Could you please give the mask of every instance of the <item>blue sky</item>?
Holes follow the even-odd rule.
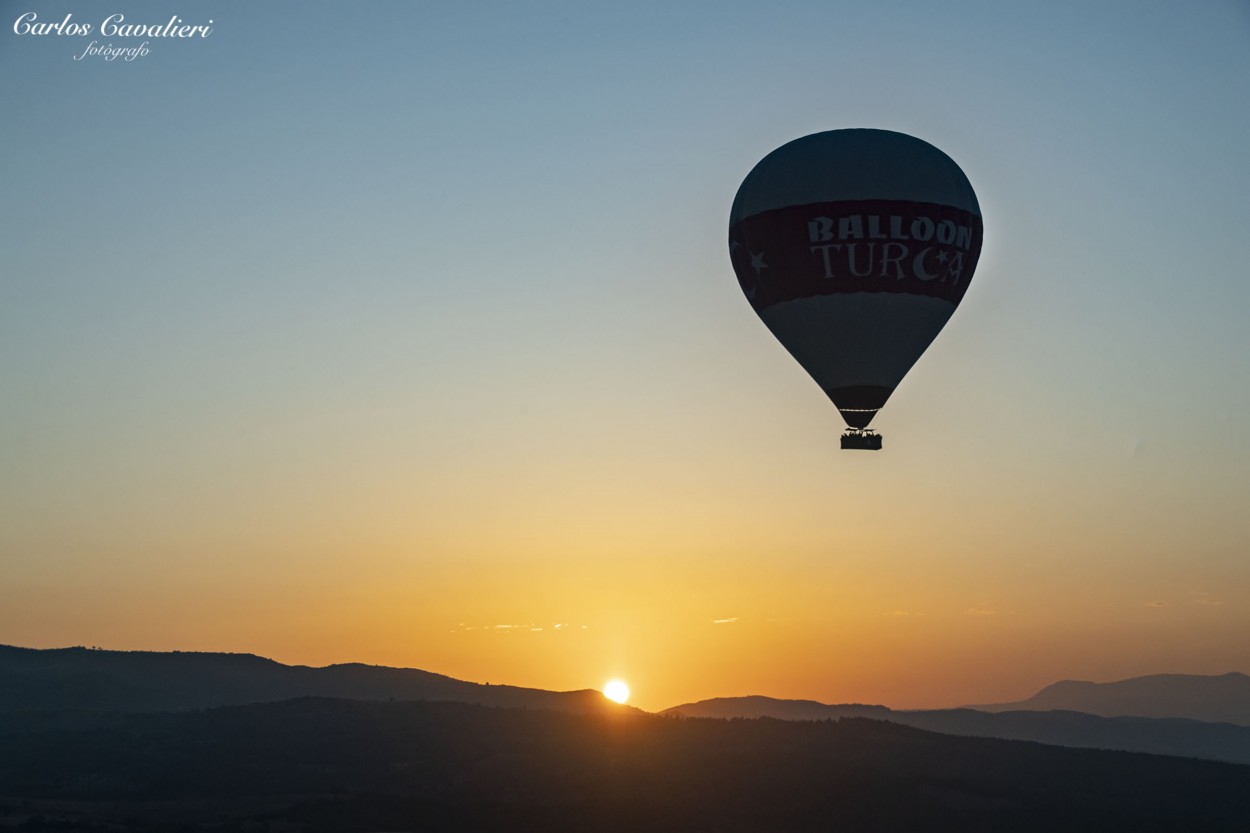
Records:
[[[1245,247],[1250,168],[1250,16],[1245,3],[799,3],[757,4],[72,2],[3,2],[1,106],[0,451],[0,642],[164,646],[157,637],[312,661],[357,658],[377,632],[322,652],[280,630],[224,631],[212,612],[174,628],[175,607],[136,607],[127,587],[177,600],[250,583],[303,599],[282,577],[311,569],[310,589],[368,574],[372,583],[422,585],[444,573],[467,618],[495,615],[469,578],[545,554],[523,582],[598,566],[568,592],[591,598],[618,561],[674,570],[729,569],[723,607],[743,602],[759,564],[789,589],[847,581],[883,609],[937,604],[919,586],[941,584],[952,608],[1033,609],[1036,640],[1056,607],[1087,623],[1135,622],[1136,605],[1220,593],[1222,621],[1124,632],[1177,634],[1171,655],[1139,649],[1131,663],[1056,658],[1045,672],[1173,670],[1191,644],[1245,631],[1250,594],[1244,497],[1250,489],[1250,363]],[[766,152],[805,133],[858,125],[900,130],[932,142],[958,162],[976,188],[985,217],[985,251],[965,302],[877,419],[887,451],[859,457],[837,451],[838,414],[756,319],[738,290],[724,247],[729,206],[741,179]],[[136,21],[214,20],[208,39],[158,43],[132,63],[73,59],[91,38],[16,36],[11,23],[23,12],[93,21],[117,11]],[[881,677],[854,685],[815,679],[786,689],[798,697],[904,690]],[[417,665],[474,656],[475,647],[429,653],[413,647],[375,649],[376,660]],[[647,610],[604,597],[604,629],[650,628]],[[1230,648],[1190,670],[1248,668],[1250,655]],[[257,599],[227,589],[232,611],[254,611]],[[986,676],[987,694],[1018,692]],[[116,585],[112,603],[91,591]]]

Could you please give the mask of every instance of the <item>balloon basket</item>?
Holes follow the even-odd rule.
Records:
[[[874,431],[866,429],[850,429],[841,435],[841,449],[880,450],[882,447],[882,436]]]

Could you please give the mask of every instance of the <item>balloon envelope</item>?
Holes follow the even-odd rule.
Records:
[[[827,394],[852,428],[865,429],[901,380],[946,323],[966,291],[980,254],[983,230],[979,205],[967,177],[949,157],[921,139],[886,130],[848,129],[813,134],[785,144],[761,160],[743,181],[732,206],[729,231],[730,258],[742,289],[762,321]]]

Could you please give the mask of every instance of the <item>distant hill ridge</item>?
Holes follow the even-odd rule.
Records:
[[[741,697],[715,698],[675,707],[662,711],[662,715],[732,719],[738,718],[755,719],[763,717],[792,720],[818,720],[839,719],[843,717],[865,717],[889,720],[896,712],[882,705],[845,704],[831,705],[809,700],[789,700],[756,695]]]
[[[28,712],[97,713],[183,712],[218,707],[270,703],[310,697],[370,701],[438,701],[579,713],[638,711],[611,703],[594,690],[558,692],[468,682],[422,670],[349,663],[324,667],[290,666],[250,654],[179,652],[126,652],[83,648],[33,649],[0,645],[0,717],[8,712],[10,722]],[[1031,741],[1061,746],[1128,750],[1250,764],[1250,726],[1230,724],[1250,721],[1250,677],[1235,673],[1212,677],[1159,675],[1105,684],[1067,681],[1048,687],[1022,703],[947,710],[895,711],[881,705],[850,704],[830,705],[808,700],[782,700],[760,696],[712,699],[667,709],[665,716],[720,718],[772,718],[801,721],[869,718],[947,734]],[[1129,709],[1146,717],[1119,715],[1116,708]]]
[[[179,711],[280,701],[303,697],[327,697],[377,701],[394,700],[453,701],[491,706],[550,709],[581,713],[617,708],[594,690],[563,692],[473,683],[422,670],[349,663],[324,667],[290,666],[250,654],[182,652],[117,651],[83,648],[34,649],[0,645],[0,711],[53,710],[135,712]]]
[[[982,712],[1070,710],[1107,717],[1128,716],[1163,718],[1179,717],[1212,722],[1224,722],[1250,726],[1250,677],[1238,671],[1220,675],[1157,674],[1106,683],[1066,680],[1047,686],[1032,697],[1020,702],[968,706]]]
[[[966,709],[895,711],[882,706],[831,705],[810,701],[791,701],[758,696],[707,700],[666,709],[661,715],[691,718],[743,719],[768,718],[791,721],[839,720],[870,718],[949,735],[1028,741],[1064,747],[1131,751],[1250,764],[1250,727],[1175,718],[1106,717],[1070,711],[1012,711],[992,713]]]
[[[828,705],[812,701],[779,700],[766,697],[719,698],[675,707],[663,713],[691,717],[817,720],[869,717],[947,734],[1025,740],[1070,747],[1114,749],[1203,758],[1250,764],[1250,677],[1237,672],[1215,676],[1166,674],[1146,676],[1110,683],[1065,681],[1046,687],[1026,701],[943,710],[893,711],[883,706]]]

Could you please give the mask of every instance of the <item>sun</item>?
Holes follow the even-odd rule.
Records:
[[[614,679],[607,682],[604,687],[603,692],[604,696],[613,701],[622,704],[626,702],[630,695],[630,691],[629,686],[623,681],[618,679]]]

